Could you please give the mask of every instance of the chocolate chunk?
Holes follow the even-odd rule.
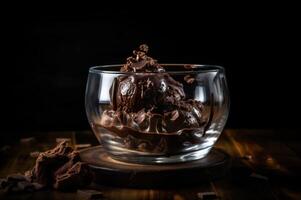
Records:
[[[7,179],[2,179],[0,182],[0,189],[4,189],[9,192],[33,191],[42,189],[44,187],[60,189],[61,190],[73,190],[83,186],[88,185],[92,181],[93,175],[88,165],[80,161],[80,157],[78,152],[73,150],[69,145],[68,147],[68,141],[64,140],[64,141],[60,143],[54,148],[45,152],[39,153],[41,152],[34,153],[34,156],[37,156],[35,166],[24,174],[13,174],[8,176]]]
[[[55,177],[60,176],[60,175],[65,173],[74,165],[78,162],[80,161],[80,157],[78,152],[76,151],[73,152],[68,155],[69,159],[69,161],[65,163],[66,164],[60,166],[54,173],[54,175]]]
[[[139,46],[139,50],[144,52],[147,53],[149,49],[149,47],[145,44],[143,44]]]
[[[89,167],[85,163],[79,162],[78,162],[75,164],[64,173],[56,176],[56,179],[54,184],[54,188],[61,190],[73,190],[87,185],[91,183],[92,177],[92,172],[91,172]]]
[[[36,182],[46,186],[51,186],[53,181],[53,175],[58,168],[63,165],[69,161],[69,155],[73,150],[71,147],[67,146],[67,142],[63,140],[58,146],[53,149],[39,154],[38,158],[37,158],[35,167],[29,172],[25,174],[31,177],[30,178]]]
[[[147,54],[149,49],[147,45],[144,44],[139,46],[138,50],[134,50],[133,52],[133,56],[128,58],[126,63],[121,69],[122,72],[162,72],[164,71],[163,67],[162,67],[158,64],[156,60],[146,55]]]
[[[11,174],[13,175],[9,175],[6,179],[1,179],[0,182],[0,189],[2,189],[9,193],[24,192],[31,192],[37,190],[39,190],[43,188],[41,185],[35,183],[31,183],[29,179],[25,176],[21,174]]]
[[[28,178],[22,174],[12,174],[8,176],[7,179],[8,182],[13,181],[17,182],[20,181],[28,181]]]
[[[40,154],[36,162],[36,165],[32,171],[32,176],[35,181],[41,184],[48,186],[52,186],[55,180],[55,177],[62,173],[63,173],[73,166],[73,164],[74,164],[80,160],[78,152],[74,152],[72,148],[67,145],[67,141],[62,141],[58,146],[53,149]]]
[[[53,149],[40,154],[36,162],[36,165],[32,171],[32,178],[37,182],[44,185],[51,186],[52,186],[54,181],[55,177],[66,171],[70,168],[76,163],[80,160],[78,152],[74,152],[72,148],[67,145],[67,141],[62,141],[58,146]]]

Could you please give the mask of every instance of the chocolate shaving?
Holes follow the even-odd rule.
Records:
[[[146,44],[141,44],[138,49],[133,51],[133,56],[129,57],[126,59],[127,61],[125,65],[124,64],[120,71],[125,72],[161,72],[166,71],[156,62],[158,61],[148,56],[147,55],[149,48]]]

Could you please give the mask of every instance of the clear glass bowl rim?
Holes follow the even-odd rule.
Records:
[[[177,67],[175,66],[193,65],[193,66],[192,70],[180,70],[175,71],[166,69],[165,73],[172,74],[188,74],[195,73],[210,72],[215,71],[224,72],[224,68],[222,66],[218,65],[198,64],[169,64],[171,63],[165,64],[161,64],[160,62],[160,65],[164,67],[164,66],[169,67],[167,66],[172,66]],[[143,73],[143,74],[147,73],[151,74],[158,73],[163,73],[161,72],[123,72],[119,71],[120,67],[124,66],[122,65],[124,64],[115,64],[111,65],[102,65],[94,66],[89,68],[89,73],[102,74],[139,74]],[[116,68],[116,70],[111,70],[111,68]]]

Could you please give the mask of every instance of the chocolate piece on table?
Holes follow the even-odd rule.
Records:
[[[89,183],[92,179],[88,166],[81,162],[80,161],[79,153],[77,151],[73,151],[71,147],[67,145],[67,141],[62,141],[58,146],[51,150],[41,153],[37,159],[35,167],[28,174],[30,178],[34,181],[47,186],[52,187],[52,186],[58,189],[72,189],[78,186],[82,186]]]
[[[85,186],[91,182],[93,177],[88,165],[80,161],[79,152],[75,151],[69,146],[67,141],[63,141],[54,148],[45,152],[40,152],[34,153],[37,157],[35,165],[32,169],[28,171],[24,174],[14,174],[10,175],[5,179],[1,179],[0,185],[0,189],[4,189],[9,192],[33,191],[41,189],[45,187],[51,188],[53,187],[62,190],[74,189]]]
[[[45,152],[39,154],[34,167],[32,170],[26,173],[31,179],[32,180],[46,186],[48,186],[52,185],[54,172],[60,167],[69,161],[69,157],[68,156],[73,150],[71,147],[67,146],[67,142],[65,141],[63,142],[62,142],[56,147],[55,148]]]
[[[70,168],[64,173],[56,176],[56,179],[54,184],[53,187],[57,189],[64,190],[69,190],[76,189],[80,187],[82,187],[91,183],[92,178],[92,174],[89,167],[85,163],[79,162],[78,162]]]
[[[60,175],[65,173],[71,168],[78,162],[80,162],[80,158],[79,153],[80,152],[74,151],[68,155],[69,160],[65,164],[60,166],[54,173],[54,177],[60,176]]]
[[[42,189],[43,187],[43,186],[37,183],[32,183],[25,175],[19,174],[11,174],[13,175],[9,175],[6,179],[1,179],[0,182],[0,189],[4,189],[5,191],[9,193],[14,192],[21,192],[28,191],[28,192]]]
[[[8,176],[7,175],[7,179],[8,183],[10,181],[17,181],[15,182],[20,181],[28,181],[28,178],[22,174],[12,174]]]

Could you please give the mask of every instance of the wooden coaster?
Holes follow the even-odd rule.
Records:
[[[88,162],[95,174],[95,182],[104,185],[108,184],[110,185],[128,187],[156,187],[183,186],[205,182],[224,176],[230,167],[231,159],[229,155],[220,149],[213,148],[205,158],[190,162],[171,164],[157,164],[147,165],[123,162],[112,159],[104,150],[100,145],[82,150],[80,156],[83,162]]]

